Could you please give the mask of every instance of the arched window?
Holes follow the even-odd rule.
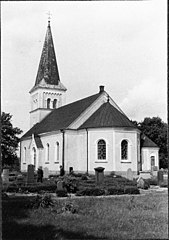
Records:
[[[124,139],[121,143],[121,159],[123,160],[127,160],[128,158],[128,142],[125,140]]]
[[[33,150],[33,163],[36,169],[36,150],[34,146],[32,150]]]
[[[59,142],[56,142],[56,144],[55,148],[56,146],[55,151],[55,161],[58,162],[59,160]]]
[[[57,100],[58,99],[54,99],[53,104],[53,109],[55,109],[56,108]]]
[[[24,152],[23,163],[26,163],[26,147],[24,147]]]
[[[98,159],[102,160],[105,159],[106,159],[106,142],[102,139],[103,140],[99,140],[97,146],[98,144]]]
[[[49,144],[47,142],[46,149],[46,162],[49,162]]]
[[[47,106],[48,110],[50,107],[50,103],[51,99],[49,97],[47,100]]]
[[[151,156],[151,167],[154,167],[155,165],[155,156]]]

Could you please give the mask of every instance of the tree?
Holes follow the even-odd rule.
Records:
[[[143,133],[148,137],[155,143],[156,143],[159,148],[160,148],[159,152],[160,168],[167,168],[167,163],[168,163],[167,159],[168,155],[167,146],[167,124],[163,122],[161,118],[157,117],[151,117],[153,118],[147,117],[141,122],[132,121],[139,129]]]
[[[12,115],[11,115],[8,113],[2,112],[1,117],[1,137],[2,135],[1,142],[2,166],[7,165],[11,165],[13,164],[18,160],[16,152],[18,149],[19,138],[16,136],[22,133],[22,130],[16,127],[14,128],[11,122]]]

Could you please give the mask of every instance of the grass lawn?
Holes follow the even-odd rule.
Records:
[[[67,199],[56,199],[55,202],[54,207],[45,209],[43,208],[33,209],[29,208],[29,203],[30,199],[26,198],[5,199],[2,201],[3,217],[3,240],[8,239],[24,239],[38,240],[67,239],[156,239],[168,238],[168,195],[166,191],[165,193],[148,193],[145,195],[128,195],[124,196],[102,197],[98,198],[94,197]],[[71,202],[77,211],[77,213],[73,214],[63,210],[64,205]]]

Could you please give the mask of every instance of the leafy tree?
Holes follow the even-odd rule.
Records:
[[[16,136],[22,133],[22,132],[23,131],[16,127],[14,128],[11,122],[12,115],[11,115],[8,113],[2,112],[1,117],[1,137],[2,135],[1,142],[2,166],[7,165],[11,165],[13,164],[18,160],[16,152],[18,148],[19,138]]]
[[[159,152],[160,168],[167,168],[167,163],[168,163],[167,159],[168,155],[167,148],[167,124],[163,122],[161,118],[157,117],[151,117],[153,118],[147,117],[141,122],[133,121],[132,121],[139,129],[143,133],[148,137],[155,143],[156,143],[159,148],[160,148]]]

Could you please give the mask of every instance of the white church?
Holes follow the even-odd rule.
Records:
[[[36,170],[40,165],[45,172],[45,175],[58,173],[61,165],[67,173],[71,166],[75,172],[80,172],[94,174],[96,167],[104,167],[105,174],[111,172],[125,176],[128,169],[131,169],[134,175],[138,175],[140,171],[151,171],[153,167],[159,168],[159,147],[147,137],[145,135],[141,137],[141,133],[113,100],[105,90],[104,86],[100,86],[96,93],[88,97],[69,104],[65,103],[66,87],[61,83],[58,70],[53,41],[51,30],[50,21],[48,21],[47,30],[36,79],[35,84],[30,91],[31,102],[30,121],[31,128],[22,136],[20,144],[21,154],[21,171],[27,171],[28,165],[33,164]]]

